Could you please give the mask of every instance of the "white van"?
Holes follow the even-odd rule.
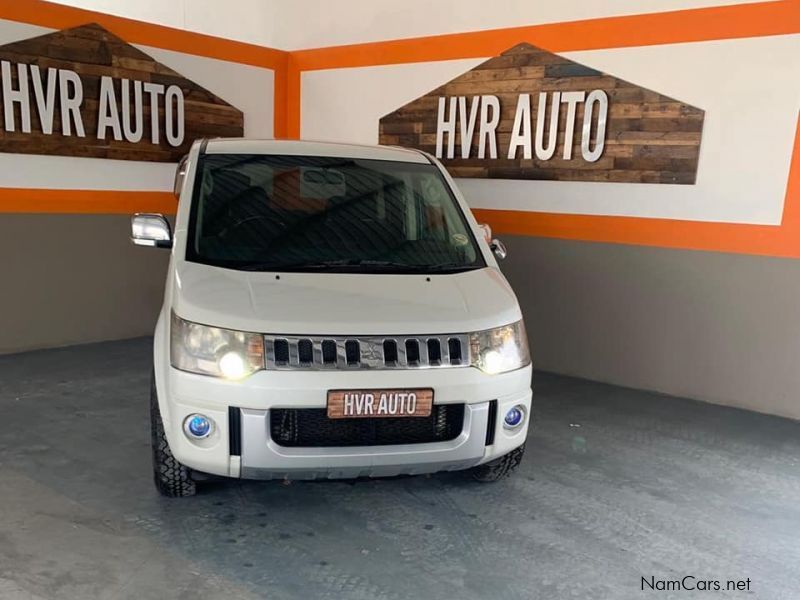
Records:
[[[494,481],[516,468],[522,458],[531,412],[531,364],[525,329],[517,299],[493,257],[506,255],[504,246],[475,221],[451,178],[436,159],[417,150],[305,142],[218,139],[197,141],[179,168],[175,186],[179,198],[174,233],[162,215],[137,214],[131,223],[135,244],[171,249],[163,307],[155,331],[151,403],[154,474],[157,489],[166,496],[189,496],[207,475],[261,479],[353,478],[471,469],[477,480]]]

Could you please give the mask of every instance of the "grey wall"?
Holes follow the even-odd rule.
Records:
[[[163,293],[168,255],[166,251],[135,247],[130,242],[129,216],[103,215],[55,215],[1,214],[0,219],[0,353],[94,341],[116,339],[152,334]]]
[[[536,368],[632,387],[653,390],[800,419],[800,261],[717,253],[505,236],[510,256],[501,266],[517,292],[525,314]]]
[[[522,304],[532,342],[535,366],[539,369],[741,407],[800,419],[800,320],[797,316],[800,299],[800,261],[715,253],[505,236],[510,256],[502,265]],[[168,252],[135,247],[129,241],[128,216],[38,215],[3,214],[0,220],[0,353],[151,334],[162,298]]]

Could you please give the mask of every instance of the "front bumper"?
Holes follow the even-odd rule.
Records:
[[[531,415],[531,366],[503,375],[487,375],[474,368],[386,371],[342,372],[261,371],[243,381],[234,382],[177,371],[160,358],[156,351],[156,383],[160,409],[170,447],[177,460],[194,470],[222,476],[267,479],[347,478],[365,476],[386,476],[463,469],[489,461],[505,454],[524,443]],[[454,439],[443,442],[384,446],[291,448],[278,445],[270,437],[270,408],[324,408],[329,389],[425,388],[434,388],[434,404],[465,404],[463,431]],[[183,433],[183,420],[192,413],[201,413],[213,419],[216,425],[207,439],[191,440]],[[515,404],[525,405],[527,417],[523,425],[513,431],[503,428],[502,415]],[[236,438],[236,427],[230,418],[239,418],[239,444],[232,444],[231,427]],[[497,400],[496,418],[490,422],[490,403]],[[494,440],[487,446],[487,433],[491,428]]]

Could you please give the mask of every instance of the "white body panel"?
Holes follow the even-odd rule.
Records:
[[[183,319],[212,326],[266,334],[299,335],[397,335],[462,334],[509,324],[522,319],[518,303],[462,197],[453,190],[479,245],[487,267],[462,273],[422,275],[299,273],[244,272],[184,261],[192,188],[199,148],[197,143],[192,147],[178,211],[164,301],[154,338],[154,370],[160,410],[172,452],[181,463],[202,472],[235,477],[340,477],[428,472],[469,467],[506,454],[524,442],[531,413],[531,365],[504,374],[489,375],[469,366],[386,370],[260,371],[242,380],[232,381],[179,371],[170,365],[170,317],[173,312]],[[434,404],[466,404],[463,432],[456,439],[442,443],[332,448],[283,448],[268,439],[270,408],[325,408],[330,389],[371,389],[434,388]],[[263,153],[351,157],[428,163],[427,155],[402,149],[295,142],[240,140],[217,140],[208,142],[207,153]],[[183,431],[184,418],[196,412],[212,418],[216,426],[208,438],[193,441]],[[229,453],[229,406],[242,409],[242,457]],[[502,426],[502,415],[514,405],[524,405],[527,416],[524,425],[512,431]],[[498,401],[493,444],[486,445],[489,401]],[[451,186],[453,182],[439,166]]]
[[[423,275],[315,273],[281,273],[279,280],[271,273],[239,271],[183,262],[178,266],[173,308],[180,317],[190,321],[238,330],[265,333],[319,335],[360,335],[460,333],[483,330],[520,320],[514,293],[498,269],[492,268],[427,278]]]

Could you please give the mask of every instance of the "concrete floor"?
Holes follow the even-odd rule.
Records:
[[[371,481],[294,483],[256,482],[213,484],[195,499],[160,499],[151,483],[147,404],[150,340],[135,340],[0,357],[0,599],[21,599],[182,598],[481,599],[576,598],[587,599],[747,597],[768,600],[797,598],[800,587],[800,423],[690,401],[543,374],[535,378],[536,427],[530,436],[527,456],[516,476],[494,485],[480,485],[459,474]],[[720,580],[750,578],[752,593],[642,592],[641,578],[674,579],[687,575]]]

